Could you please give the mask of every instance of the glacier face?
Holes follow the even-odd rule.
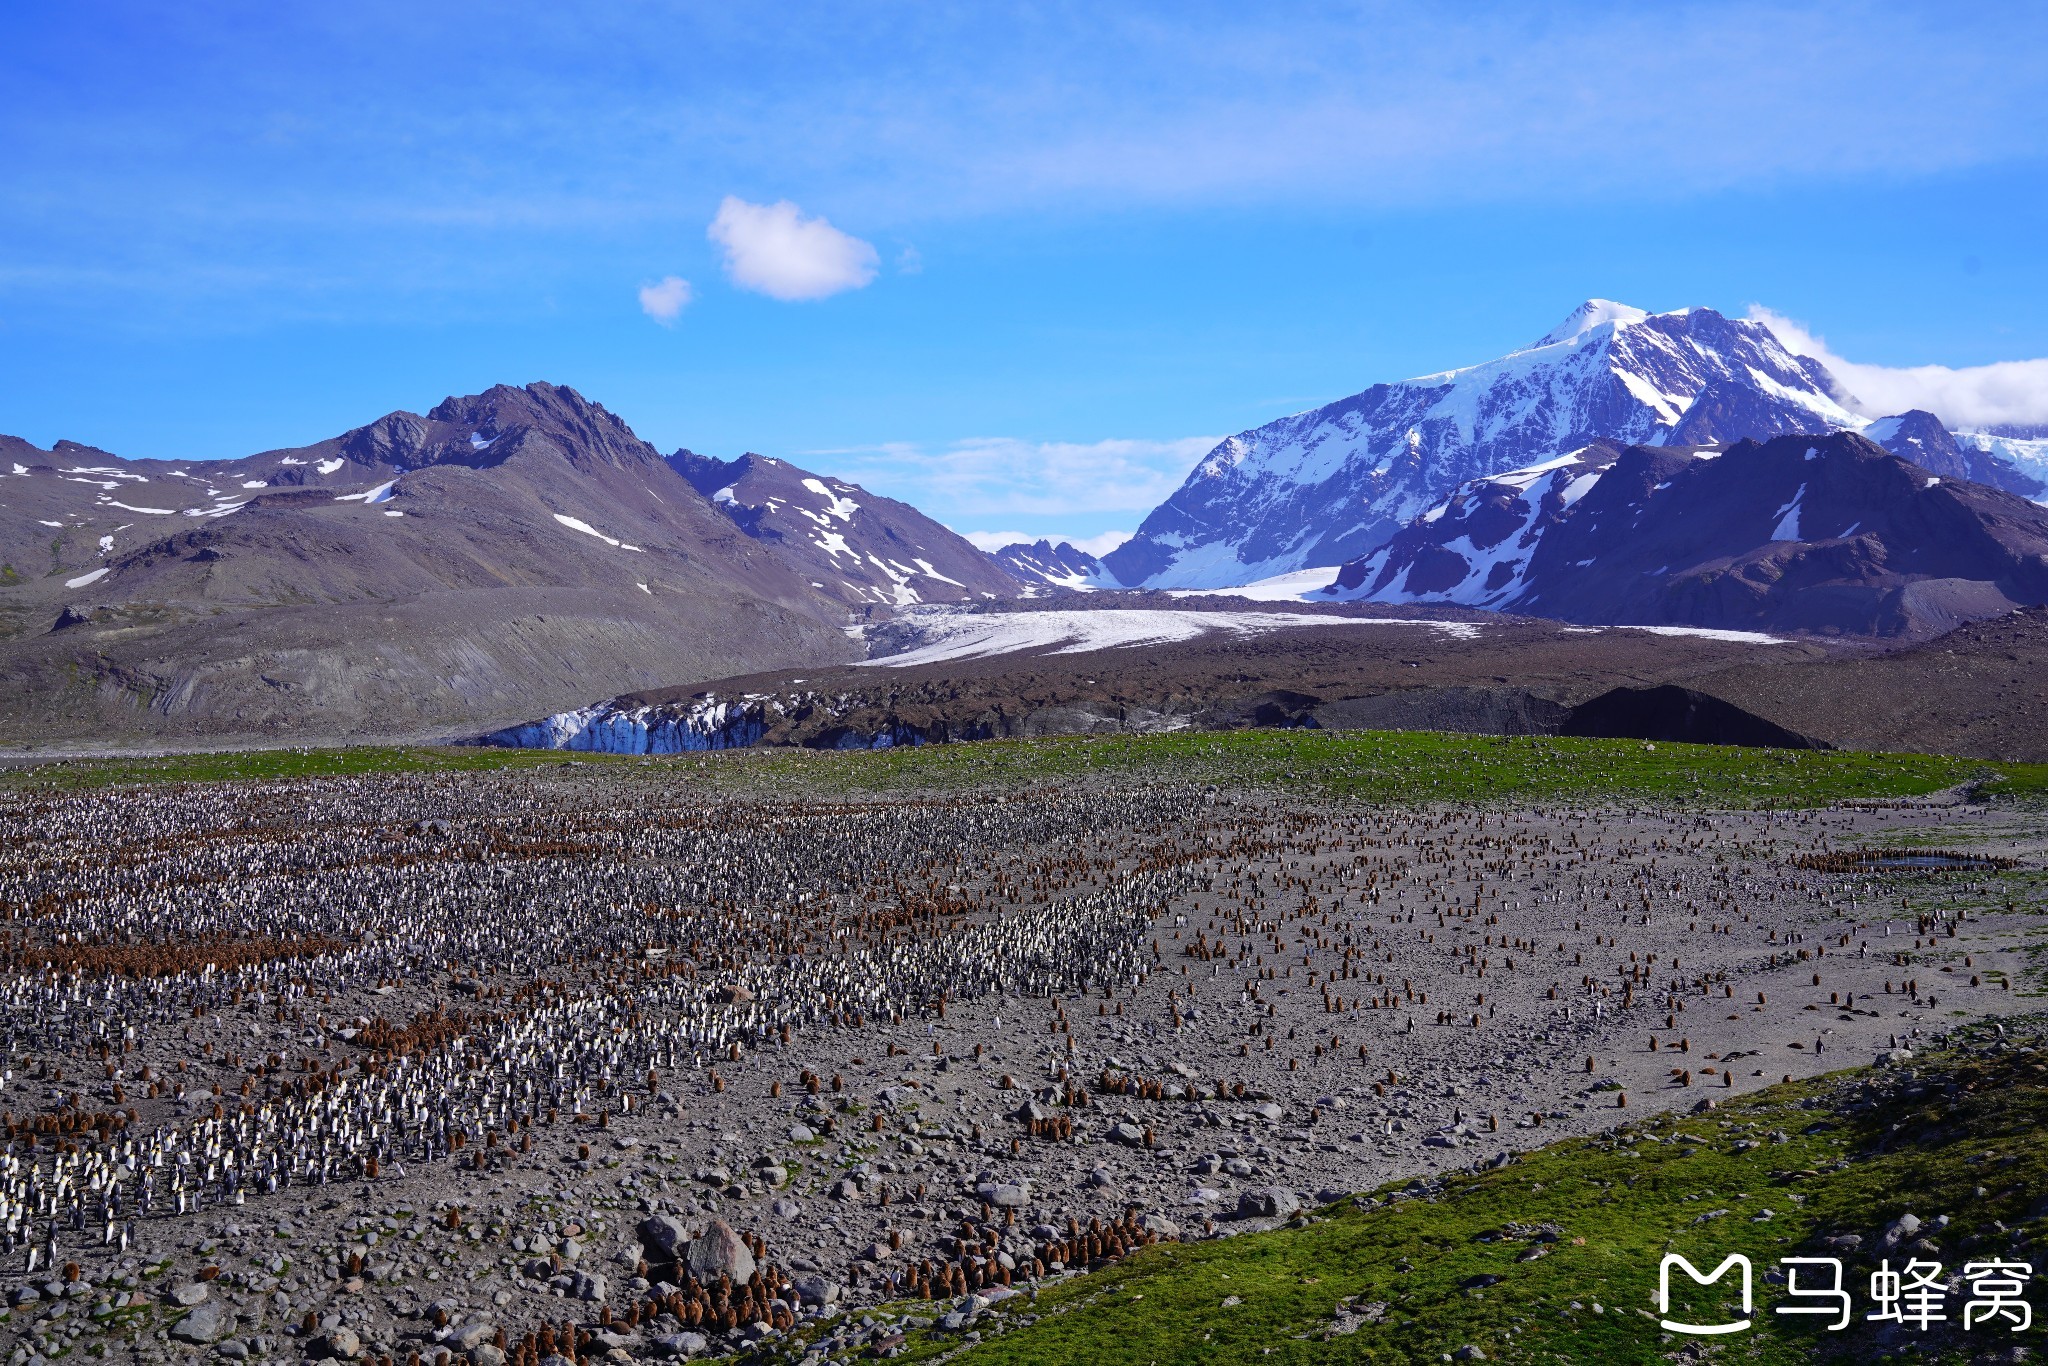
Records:
[[[610,754],[668,754],[750,747],[759,741],[772,721],[768,712],[782,709],[767,698],[752,696],[729,701],[707,694],[681,707],[636,705],[614,699],[501,730],[483,738],[482,743],[495,747],[547,749]]]
[[[1791,354],[1765,325],[1699,308],[1652,314],[1603,300],[1590,300],[1535,344],[1485,364],[1392,383],[1232,436],[1212,450],[1174,495],[1147,518],[1134,538],[1102,560],[1106,569],[1125,586],[1199,588],[1234,586],[1305,568],[1340,565],[1370,551],[1461,484],[1602,440],[1623,444],[1703,444],[1864,426],[1844,390],[1817,360]]]

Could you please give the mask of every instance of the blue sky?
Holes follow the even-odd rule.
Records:
[[[127,454],[200,459],[304,442],[498,381],[569,383],[621,414],[658,447],[783,455],[917,503],[960,530],[1097,535],[1130,527],[1178,482],[1207,440],[1390,379],[1480,361],[1537,337],[1588,295],[1660,308],[1765,306],[1812,327],[1836,354],[1871,366],[1968,366],[2048,356],[2048,12],[2038,5],[803,5],[236,5],[12,5],[0,67],[0,429],[46,445],[63,436]]]

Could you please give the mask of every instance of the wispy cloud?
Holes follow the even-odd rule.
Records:
[[[1851,392],[1867,416],[1884,416],[1916,408],[1931,412],[1951,427],[1967,428],[2048,422],[2048,359],[2014,360],[1967,367],[1935,365],[1892,367],[1855,362],[1838,355],[1811,327],[1760,305],[1751,305],[1748,317],[1766,324],[1791,352],[1821,361]]]
[[[644,284],[639,288],[638,297],[641,309],[649,317],[666,326],[672,325],[694,295],[689,281],[670,274],[657,282]]]
[[[985,212],[1047,217],[1160,204],[1300,209],[1688,196],[1731,186],[1836,186],[2040,158],[2048,147],[2037,52],[2047,24],[2040,7],[1994,1],[1962,7],[1727,0],[1634,7],[1386,4],[1250,8],[1200,0],[1174,5],[873,7],[794,2],[784,23],[764,26],[730,7],[609,7],[412,5],[366,0],[342,24],[315,8],[279,6],[236,19],[133,6],[111,27],[79,7],[51,7],[13,29],[0,68],[12,98],[0,195],[0,256],[34,267],[106,269],[135,294],[183,288],[213,265],[260,262],[288,281],[343,276],[356,298],[466,287],[486,295],[701,217],[719,193],[825,202],[879,231]],[[763,285],[790,298],[860,275],[864,242],[816,276],[763,266]],[[446,80],[445,54],[456,49],[491,79]],[[275,311],[284,291],[247,290]]]
[[[974,525],[1016,518],[1065,520],[1068,524],[1099,521],[1105,514],[1145,514],[1171,494],[1198,460],[1216,445],[1219,437],[1201,436],[1163,440],[1115,439],[1083,443],[1024,440],[1004,437],[971,438],[936,448],[907,443],[804,452],[804,459],[826,459],[837,473],[882,493],[909,501],[951,525]]]
[[[867,285],[876,277],[878,257],[873,245],[835,229],[824,217],[804,218],[796,204],[786,200],[764,206],[727,195],[707,231],[708,238],[723,248],[726,272],[736,285],[784,301],[814,300]]]

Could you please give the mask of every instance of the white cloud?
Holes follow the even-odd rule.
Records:
[[[836,472],[883,494],[904,499],[950,525],[1001,524],[1024,517],[1100,524],[1106,514],[1149,512],[1179,487],[1195,463],[1218,443],[1217,437],[1200,436],[1166,440],[1114,439],[1086,443],[1035,441],[1004,437],[970,438],[934,450],[912,443],[802,453],[811,457],[838,457]]]
[[[640,307],[645,314],[666,326],[671,325],[693,298],[693,290],[688,281],[670,274],[657,282],[642,285],[638,292]]]
[[[1768,326],[1789,351],[1821,361],[1853,394],[1866,416],[1885,416],[1916,408],[1932,412],[1948,426],[1959,429],[2048,422],[2048,359],[2008,361],[1960,368],[1937,365],[1893,367],[1856,363],[1839,356],[1808,326],[1759,305],[1752,305],[1747,316]]]
[[[803,218],[797,205],[787,200],[761,206],[727,195],[706,234],[724,249],[726,272],[735,285],[785,301],[820,299],[869,284],[877,273],[878,256],[871,244],[837,230],[824,217]]]

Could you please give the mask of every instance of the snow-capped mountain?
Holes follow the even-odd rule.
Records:
[[[669,464],[749,536],[769,548],[813,588],[854,609],[897,608],[923,603],[960,603],[1017,596],[1018,585],[969,542],[907,504],[876,495],[859,486],[813,473],[782,460],[751,454],[726,462],[682,449],[668,458]]]
[[[1019,542],[1008,544],[991,553],[995,561],[1011,576],[1029,585],[1082,590],[1105,586],[1107,579],[1100,560],[1066,541],[1055,544],[1044,538],[1032,543]]]
[[[1918,637],[2048,599],[2048,510],[2004,490],[1930,472],[1856,434],[1841,432],[1714,447],[1589,445],[1556,460],[1470,481],[1373,552],[1343,566],[1325,599],[1409,604],[1450,603],[1586,623]],[[1938,425],[1927,414],[1909,414],[1886,431]]]
[[[1602,440],[1624,445],[1705,445],[1799,433],[1863,429],[1869,421],[1820,361],[1792,354],[1765,325],[1698,308],[1655,314],[1604,300],[1590,300],[1530,346],[1480,365],[1373,387],[1349,398],[1241,433],[1216,447],[1130,541],[1103,558],[1105,567],[1123,586],[1226,587],[1363,556],[1467,480],[1521,468]]]

